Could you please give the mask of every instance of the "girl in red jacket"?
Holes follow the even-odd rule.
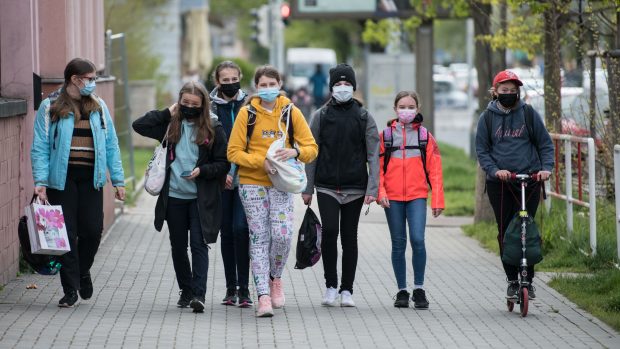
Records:
[[[439,216],[444,209],[443,184],[440,152],[435,140],[422,125],[423,116],[419,112],[419,99],[417,93],[412,91],[401,91],[395,96],[394,109],[398,117],[388,123],[388,127],[380,134],[380,182],[378,202],[385,210],[392,242],[392,263],[399,290],[396,296],[395,307],[409,307],[409,295],[407,291],[405,253],[407,241],[407,222],[409,226],[409,235],[413,250],[414,287],[412,298],[415,308],[426,309],[429,304],[424,291],[424,275],[426,262],[425,233],[427,198],[430,188],[433,192],[431,205],[433,217]]]

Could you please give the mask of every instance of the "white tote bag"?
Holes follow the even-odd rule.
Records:
[[[69,241],[62,208],[60,205],[50,205],[48,201],[43,203],[37,196],[37,199],[29,205],[25,207],[25,213],[31,247],[31,253],[35,254],[54,255],[62,255],[71,250],[70,249]]]
[[[154,153],[147,167],[145,174],[145,178],[144,189],[150,194],[154,196],[158,196],[162,189],[165,181],[166,171],[166,158],[168,141],[167,141],[170,125],[168,125],[165,136],[160,144],[155,148]]]
[[[295,158],[291,158],[285,161],[280,161],[275,159],[275,154],[278,149],[285,148],[288,128],[292,117],[291,112],[292,104],[287,107],[289,110],[284,110],[282,114],[288,113],[286,125],[286,130],[282,130],[282,123],[278,122],[282,137],[274,141],[268,149],[266,156],[272,167],[276,170],[275,173],[268,173],[269,178],[275,187],[281,191],[293,193],[300,193],[307,187],[307,181],[304,163]]]

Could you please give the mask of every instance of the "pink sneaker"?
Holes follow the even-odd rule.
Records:
[[[270,281],[270,293],[272,301],[273,307],[273,308],[278,309],[283,307],[285,303],[285,297],[283,292],[281,278],[274,278],[274,280]]]
[[[271,317],[274,315],[272,306],[271,297],[267,295],[264,295],[259,297],[258,303],[258,307],[256,315],[258,317]]]

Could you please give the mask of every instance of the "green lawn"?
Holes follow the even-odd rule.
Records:
[[[476,164],[462,149],[440,142],[439,147],[441,152],[444,187],[444,199],[446,207],[444,214],[447,216],[471,216],[474,212],[474,205],[473,207],[475,188]]]
[[[154,149],[146,148],[134,148],[134,155],[135,177],[135,183],[138,184],[143,177],[147,166],[153,154]],[[139,193],[133,186],[132,181],[128,181],[126,184],[127,197],[125,203],[127,205],[133,205]],[[130,169],[129,154],[123,154],[123,166],[126,178],[129,178],[131,174]]]

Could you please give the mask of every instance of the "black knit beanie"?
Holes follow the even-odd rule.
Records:
[[[330,69],[329,74],[330,74],[330,78],[329,87],[331,92],[333,87],[338,81],[346,81],[352,84],[354,90],[356,90],[356,82],[355,73],[352,67],[345,63],[341,63],[335,67]]]

